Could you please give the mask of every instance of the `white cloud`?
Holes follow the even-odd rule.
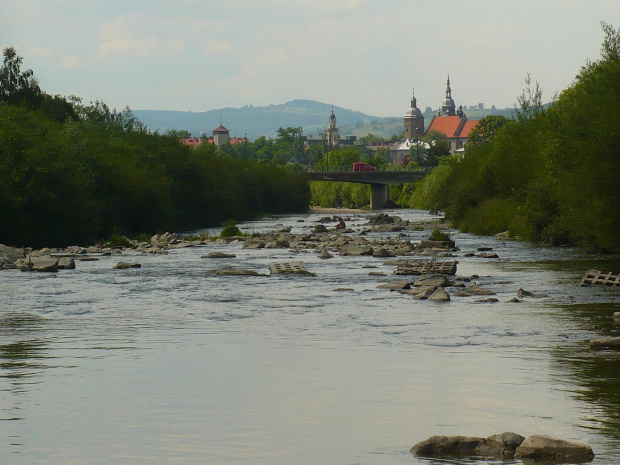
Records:
[[[46,47],[30,46],[28,50],[30,55],[34,57],[52,57],[58,55],[60,51],[59,47],[55,46],[50,47]]]
[[[203,50],[205,54],[211,56],[216,55],[220,55],[230,53],[234,49],[234,45],[231,41],[225,40],[220,40],[216,39],[206,42],[203,46]]]
[[[70,55],[72,56],[68,56],[64,57],[60,63],[60,67],[65,68],[84,68],[85,66],[79,57],[74,55]]]
[[[130,56],[169,55],[177,53],[186,46],[186,42],[180,35],[172,35],[163,39],[158,37],[169,34],[161,26],[165,21],[160,19],[154,23],[146,17],[141,21],[138,17],[119,16],[103,25],[98,32],[101,42],[98,52],[98,57],[121,57]],[[145,34],[141,31],[147,29],[156,33]]]

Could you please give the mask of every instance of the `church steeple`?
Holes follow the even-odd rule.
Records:
[[[456,106],[452,98],[451,94],[451,90],[449,73],[447,79],[446,96],[442,105],[442,115],[447,116],[456,116]]]
[[[339,131],[337,127],[337,122],[336,117],[333,110],[333,105],[332,107],[332,111],[329,117],[329,127],[326,135],[329,146],[334,147],[339,145]]]

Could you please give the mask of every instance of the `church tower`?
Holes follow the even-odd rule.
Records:
[[[411,103],[411,107],[407,111],[404,118],[404,139],[417,140],[424,134],[424,118],[419,108],[417,108],[417,100],[413,92]]]
[[[455,103],[451,96],[451,91],[449,74],[447,80],[446,96],[444,100],[442,105],[441,112],[442,116],[456,116],[456,108]]]
[[[339,145],[339,134],[336,123],[336,118],[332,107],[332,112],[329,118],[329,127],[327,131],[327,142],[330,147],[334,147]]]

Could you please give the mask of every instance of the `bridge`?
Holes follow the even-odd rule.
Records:
[[[371,188],[370,197],[370,207],[374,210],[382,208],[389,198],[389,184],[398,184],[414,182],[423,178],[428,173],[424,171],[356,171],[342,169],[335,171],[323,171],[305,172],[306,178],[310,181],[321,181],[352,182],[356,183],[369,184]]]

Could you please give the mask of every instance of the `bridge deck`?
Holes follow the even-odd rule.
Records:
[[[325,181],[350,182],[368,184],[393,184],[410,183],[422,179],[427,173],[424,171],[337,171],[333,172],[305,172],[306,178],[310,181]]]

